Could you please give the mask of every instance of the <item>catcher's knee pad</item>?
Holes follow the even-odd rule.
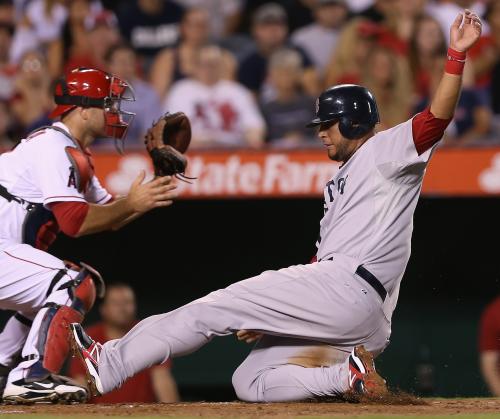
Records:
[[[53,303],[48,303],[44,306],[46,310],[41,322],[38,338],[37,349],[39,355],[38,364],[32,367],[33,373],[39,377],[44,370],[54,373],[59,372],[69,352],[69,324],[75,322],[81,323],[84,316],[92,307],[97,296],[102,297],[105,291],[104,283],[100,274],[88,265],[82,264],[82,268],[74,279],[55,287],[54,291],[67,289],[70,299],[69,305],[60,305]]]
[[[45,306],[46,310],[41,322],[38,339],[37,348],[39,359],[38,361],[43,369],[53,373],[58,373],[62,366],[69,352],[69,324],[75,322],[81,323],[84,317],[84,313],[69,306],[60,306],[53,303],[49,303]],[[36,372],[37,367],[33,366]]]
[[[67,286],[64,283],[62,287],[67,287],[69,293],[72,300],[71,307],[84,314],[91,309],[95,301],[96,297],[103,298],[105,291],[105,284],[100,274],[94,269],[87,264],[81,263],[82,268],[78,273],[74,280],[70,281]]]

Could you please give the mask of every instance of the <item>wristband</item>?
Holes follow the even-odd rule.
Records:
[[[444,71],[447,73],[457,75],[462,75],[464,67],[466,60],[466,53],[454,50],[450,47],[447,52],[447,59]]]

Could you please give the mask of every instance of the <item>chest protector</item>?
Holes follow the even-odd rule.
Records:
[[[42,203],[31,203],[21,200],[17,197],[13,197],[17,202],[21,201],[26,204],[27,213],[23,224],[22,233],[22,239],[23,243],[28,244],[38,249],[45,251],[55,240],[60,230],[56,220],[52,212],[44,207]],[[88,189],[92,178],[94,174],[94,168],[89,150],[83,150],[75,139],[71,137],[69,133],[62,129],[56,126],[44,126],[31,133],[28,138],[35,134],[47,129],[52,129],[61,133],[70,139],[75,145],[75,147],[66,146],[65,150],[71,165],[69,182],[72,182],[76,189],[81,193],[85,193]]]

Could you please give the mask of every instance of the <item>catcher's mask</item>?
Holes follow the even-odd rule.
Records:
[[[73,70],[56,82],[54,93],[54,100],[57,106],[48,116],[52,119],[60,117],[78,107],[96,107],[103,108],[106,122],[105,135],[114,139],[123,141],[128,128],[136,113],[121,110],[121,101],[135,101],[135,96],[132,87],[125,81],[113,75],[97,69],[79,68]]]

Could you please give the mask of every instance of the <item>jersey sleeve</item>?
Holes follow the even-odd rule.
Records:
[[[87,202],[83,193],[78,191],[77,180],[73,167],[66,153],[65,148],[66,144],[55,137],[50,140],[53,141],[49,149],[40,149],[40,158],[33,159],[32,165],[34,178],[41,192],[42,198],[42,203],[47,207],[49,203],[65,201],[70,201]]]
[[[112,199],[112,195],[102,186],[98,178],[94,175],[91,179],[89,186],[89,188],[85,194],[85,198],[88,202],[102,205],[108,203]]]
[[[413,118],[396,126],[376,134],[371,145],[373,152],[375,163],[379,171],[385,178],[393,180],[400,183],[412,182],[414,180],[420,179],[423,174],[438,141],[435,142],[419,155],[413,135]]]

